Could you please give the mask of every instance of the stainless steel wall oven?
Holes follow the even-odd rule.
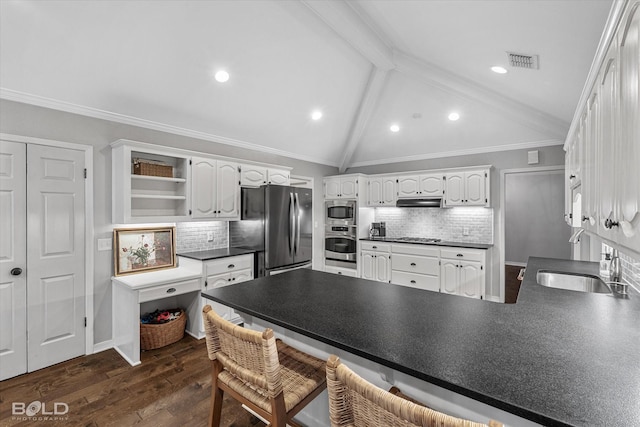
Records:
[[[339,225],[327,225],[325,232],[325,259],[327,260],[340,261],[352,263],[356,262],[357,243],[356,228],[355,226]]]

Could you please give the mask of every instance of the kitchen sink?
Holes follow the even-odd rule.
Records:
[[[554,288],[576,291],[585,292],[607,294],[611,294],[612,292],[609,286],[597,276],[563,272],[557,272],[545,270],[538,270],[537,275],[537,283],[543,286]]]

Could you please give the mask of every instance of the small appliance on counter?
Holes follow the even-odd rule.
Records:
[[[371,238],[382,238],[386,237],[386,226],[385,222],[372,222],[370,228],[370,233],[369,233]]]

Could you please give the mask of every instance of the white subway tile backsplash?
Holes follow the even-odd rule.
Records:
[[[228,247],[228,222],[224,221],[211,221],[207,222],[199,222],[177,223],[176,229],[177,237],[176,248],[178,253],[183,252],[190,252],[213,249],[224,248]],[[211,233],[213,237],[212,241],[208,241],[208,234]]]
[[[375,222],[385,221],[387,236],[392,237],[424,237],[439,238],[446,241],[493,244],[493,209],[480,207],[476,208],[458,208],[442,209],[381,207],[375,209]],[[463,232],[468,228],[468,236]]]

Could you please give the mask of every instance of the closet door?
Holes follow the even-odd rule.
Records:
[[[27,295],[25,270],[27,266],[26,257],[26,144],[0,141],[0,237],[0,297],[0,381],[27,372],[27,320],[26,307]]]
[[[28,370],[32,371],[85,354],[85,252],[92,248],[85,248],[85,202],[84,153],[76,150],[50,147],[29,144],[27,148],[28,167],[27,172],[27,227],[29,239],[27,247],[28,345]]]

